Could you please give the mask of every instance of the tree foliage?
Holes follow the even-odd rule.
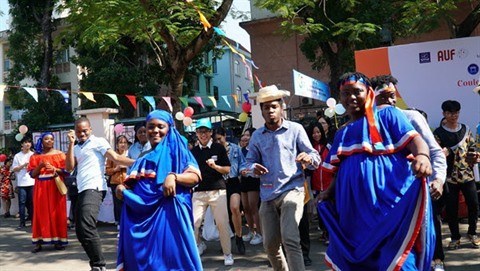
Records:
[[[7,54],[14,64],[9,71],[8,81],[9,85],[19,86],[23,80],[28,79],[35,81],[38,88],[43,89],[50,88],[58,86],[58,78],[52,77],[53,51],[54,53],[52,34],[56,27],[54,20],[52,18],[53,11],[56,1],[52,0],[35,1],[21,0],[9,0],[10,8],[10,13],[12,17],[11,30],[9,34],[9,50]],[[13,108],[27,110],[22,118],[23,122],[28,125],[31,130],[45,130],[47,125],[68,122],[72,120],[72,114],[64,112],[70,112],[69,106],[64,101],[61,95],[53,91],[39,90],[38,103],[22,89],[16,88],[10,88],[7,94],[10,102]]]
[[[147,51],[148,61],[155,61],[158,67],[164,74],[155,82],[159,84],[166,82],[171,86],[168,93],[156,93],[160,95],[167,95],[175,98],[183,95],[186,75],[192,62],[200,62],[198,56],[205,52],[214,37],[214,32],[212,28],[204,29],[199,19],[199,10],[213,26],[217,26],[222,22],[231,6],[233,0],[216,1],[206,0],[193,2],[169,0],[86,0],[80,1],[70,0],[65,2],[64,8],[69,10],[70,14],[67,20],[69,26],[63,37],[69,43],[87,50],[97,50],[101,55],[110,54],[109,50],[123,46],[122,41],[129,38],[132,43],[141,45],[143,49]],[[180,110],[180,104],[178,100],[174,105],[176,111]],[[143,87],[140,83],[137,87]]]
[[[425,0],[417,0],[403,1],[391,0],[379,1],[367,0],[363,1],[349,0],[257,0],[256,5],[274,12],[284,19],[280,32],[287,36],[293,33],[302,34],[305,38],[300,47],[303,53],[312,64],[313,69],[320,70],[326,67],[330,69],[331,80],[330,87],[335,88],[335,81],[343,72],[354,69],[354,51],[386,45],[390,45],[396,38],[409,37],[436,29],[443,20],[451,26],[453,38],[466,33],[470,35],[477,25],[480,17],[478,1],[468,18],[461,22],[456,22],[451,14],[456,8],[458,3],[464,1],[454,0],[437,1]]]

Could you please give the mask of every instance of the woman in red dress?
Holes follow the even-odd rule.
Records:
[[[66,174],[65,167],[65,154],[58,150],[54,149],[54,135],[50,132],[46,132],[40,136],[35,147],[35,153],[30,159],[28,170],[30,174],[35,180],[33,202],[34,210],[34,214],[32,222],[32,242],[35,246],[31,253],[36,253],[42,250],[42,244],[53,244],[55,249],[59,250],[63,250],[68,242],[67,237],[67,224],[66,201],[66,196],[61,194],[58,189],[55,182],[55,177],[59,176],[62,182]]]

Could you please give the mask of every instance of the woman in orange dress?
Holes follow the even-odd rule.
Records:
[[[67,243],[67,224],[66,201],[66,196],[61,194],[58,189],[55,182],[55,177],[59,176],[63,182],[64,176],[68,174],[65,170],[65,154],[58,150],[54,149],[54,135],[50,132],[46,132],[40,136],[35,147],[35,153],[30,159],[28,170],[33,179],[35,178],[33,202],[34,210],[32,224],[32,242],[35,246],[31,253],[36,253],[42,250],[42,244],[53,244],[56,250],[64,250]]]

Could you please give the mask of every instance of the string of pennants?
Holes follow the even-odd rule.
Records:
[[[112,99],[118,107],[119,105],[120,107],[118,98],[119,94],[79,91],[67,90],[44,88],[24,87],[18,86],[0,85],[0,101],[3,101],[4,94],[7,88],[13,88],[24,89],[38,103],[38,90],[54,91],[60,93],[64,99],[65,103],[69,103],[70,95],[72,93],[82,94],[86,98],[92,102],[96,102],[94,95],[104,95]],[[215,108],[217,107],[217,101],[214,96],[193,96],[192,98],[203,108],[205,108],[204,99],[208,99]],[[231,104],[228,98],[232,97],[236,105],[239,106],[239,98],[237,94],[233,94],[229,95],[221,95],[222,98],[229,108],[232,108]],[[133,107],[135,110],[137,107],[137,96],[133,95],[127,95],[121,94],[121,96],[125,96]],[[156,107],[155,96],[142,96],[143,99],[147,101],[154,110]],[[167,96],[161,96],[161,97],[169,107],[172,112],[173,108],[171,102],[171,97]],[[178,97],[182,104],[186,107],[188,107],[189,99],[191,99],[187,96],[182,97]],[[245,101],[249,101],[249,94],[244,92],[243,97]]]
[[[118,94],[83,91],[64,90],[60,89],[42,88],[26,87],[16,86],[0,85],[0,102],[3,101],[4,93],[7,88],[16,88],[23,89],[32,96],[35,101],[38,102],[38,90],[54,91],[60,93],[64,99],[65,103],[68,103],[70,98],[70,93],[82,94],[87,99],[93,102],[96,102],[94,95],[105,95],[112,99],[118,107],[119,105]],[[247,63],[250,63],[255,69],[259,69],[251,59],[248,59],[236,49],[225,39],[226,35],[224,31],[217,27],[213,27],[214,32],[221,37],[222,41],[232,52],[240,57],[246,68],[247,73],[247,77],[253,84],[255,80],[261,89],[263,86],[262,82],[257,76],[253,74],[251,68]],[[192,96],[193,100],[197,102],[203,109],[205,106],[204,99],[208,99],[215,108],[217,107],[217,101],[214,96]],[[202,12],[193,4],[193,0],[185,0],[193,6],[199,15],[200,21],[203,26],[205,31],[212,27]],[[233,98],[235,105],[239,106],[239,98],[237,94],[232,94],[228,95],[220,95],[229,108],[233,108],[228,100],[229,96]],[[120,94],[126,97],[135,110],[137,107],[137,95],[132,95]],[[142,96],[154,110],[156,108],[155,97],[159,96]],[[173,108],[171,102],[171,97],[167,96],[160,97],[164,100],[169,107],[171,112],[173,112]],[[188,95],[183,97],[178,97],[184,106],[188,108],[189,99]],[[244,93],[243,95],[246,102],[249,103],[248,93]]]

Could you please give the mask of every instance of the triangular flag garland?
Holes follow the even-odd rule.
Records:
[[[232,52],[240,57],[246,68],[247,72],[247,77],[252,83],[252,87],[254,84],[254,78],[260,88],[264,86],[256,74],[253,74],[251,68],[246,64],[248,63],[257,70],[258,68],[252,59],[248,59],[241,53],[237,50],[240,46],[237,42],[235,48],[225,39],[226,35],[222,29],[211,25],[204,15],[194,4],[192,0],[185,0],[190,4],[192,4],[199,14],[200,22],[203,26],[206,32],[209,28],[213,28],[214,32],[219,35],[224,43]],[[56,89],[43,88],[39,90],[53,90],[59,92],[63,97],[66,103],[69,103],[70,94],[73,93],[82,94],[87,99],[93,102],[96,102],[94,95],[105,95],[109,97],[119,106],[118,96],[115,94],[84,91],[61,90]],[[0,85],[0,101],[3,101],[3,95],[7,88],[24,88],[38,103],[38,92],[37,88],[4,85]],[[239,103],[237,94],[231,94],[233,95],[223,95],[221,96],[225,103],[231,109],[232,107],[227,97],[231,96],[237,105]],[[130,102],[134,109],[137,109],[137,96],[133,95],[124,95]],[[142,96],[148,102],[152,109],[156,108],[154,96]],[[177,97],[185,107],[188,107],[189,101],[189,97],[185,96],[186,97]],[[201,96],[194,96],[193,98],[203,109],[205,106]],[[167,97],[161,97],[168,105],[171,111],[174,111],[171,102],[171,97],[165,96]],[[214,96],[206,96],[211,102],[214,107],[217,107],[217,102]],[[242,94],[247,102],[249,98],[248,93]]]
[[[171,102],[171,97],[161,97],[164,99],[168,106],[170,110],[170,112],[173,112],[173,108]]]
[[[38,92],[36,88],[27,87],[23,87],[34,99],[37,103],[38,101]]]
[[[119,105],[119,103],[117,95],[113,94],[104,94],[106,95],[112,99],[116,104],[118,107]]]
[[[133,95],[125,95],[126,97],[132,105],[135,110],[137,109],[137,104],[136,97]]]
[[[152,108],[152,110],[155,110],[156,108],[156,104],[153,96],[144,96],[145,100],[149,103]]]
[[[200,104],[202,108],[206,108],[205,107],[201,98],[201,97],[196,96],[192,97]]]
[[[61,94],[64,99],[64,102],[68,104],[69,102],[69,95],[68,91],[64,90],[54,90]]]

